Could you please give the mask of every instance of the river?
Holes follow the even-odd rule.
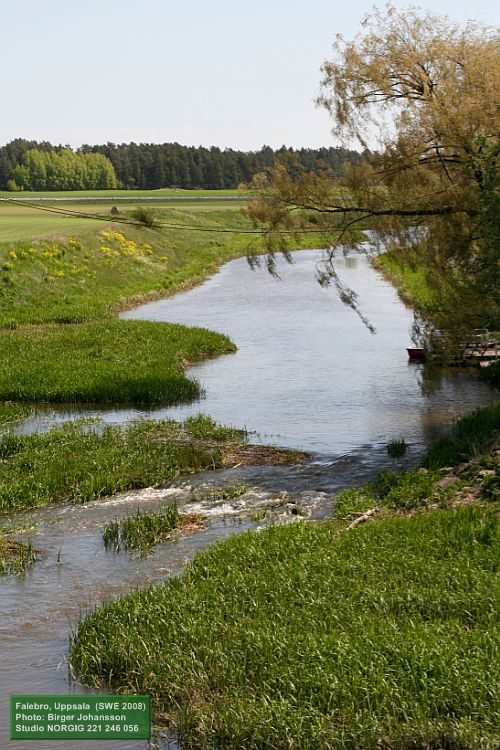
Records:
[[[138,416],[183,418],[203,410],[221,423],[247,427],[252,440],[311,451],[312,461],[302,466],[227,470],[188,478],[191,486],[242,481],[256,488],[247,503],[270,498],[286,489],[288,501],[280,505],[275,517],[284,518],[297,501],[310,518],[327,516],[337,489],[366,481],[377,469],[414,464],[429,440],[441,433],[451,418],[494,399],[494,392],[469,374],[457,372],[441,380],[430,394],[421,390],[422,368],[408,363],[405,349],[410,343],[411,312],[400,302],[393,288],[372,269],[366,256],[341,257],[337,265],[344,281],[358,292],[363,312],[378,331],[373,336],[352,310],[341,303],[333,289],[319,287],[313,275],[319,251],[293,253],[294,265],[278,262],[279,280],[263,270],[252,272],[243,258],[230,262],[204,284],[188,292],[129,311],[121,317],[176,322],[224,331],[238,346],[237,353],[202,362],[188,370],[205,388],[205,398],[197,403],[156,411],[118,410],[95,412],[106,422],[119,424]],[[102,601],[179,571],[197,551],[230,534],[260,525],[240,511],[245,502],[204,507],[211,521],[203,531],[160,546],[152,557],[140,558],[105,551],[100,537],[104,523],[137,507],[157,507],[174,496],[181,505],[189,502],[190,488],[178,482],[171,489],[130,493],[84,506],[62,505],[19,514],[0,525],[25,525],[16,538],[31,541],[41,558],[23,577],[0,579],[0,742],[8,738],[8,693],[62,693],[85,690],[77,685],[69,685],[66,660],[68,635],[78,616]],[[50,424],[75,416],[75,412],[56,411],[38,414],[23,429],[46,429]],[[403,437],[409,446],[408,455],[397,464],[387,456],[387,441]],[[79,741],[80,748],[145,748],[145,742]],[[17,750],[51,747],[47,741],[16,741]],[[56,746],[61,750],[75,746],[63,740]],[[175,747],[166,737],[160,744]]]

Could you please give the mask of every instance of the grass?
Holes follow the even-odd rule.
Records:
[[[28,417],[30,413],[30,409],[24,404],[4,403],[0,403],[0,430],[3,431],[9,428],[14,424]]]
[[[387,446],[387,451],[389,456],[393,458],[397,458],[401,457],[405,454],[407,449],[407,445],[404,439],[396,439],[389,442]]]
[[[35,562],[35,553],[31,545],[24,545],[7,539],[0,534],[0,578],[6,575],[16,575],[22,573]]]
[[[142,300],[162,297],[199,282],[215,271],[222,262],[245,253],[250,241],[247,236],[219,233],[217,229],[237,228],[247,229],[249,225],[236,210],[219,210],[200,212],[170,210],[157,213],[162,221],[168,220],[176,226],[192,226],[195,231],[184,229],[158,229],[104,222],[89,227],[88,220],[77,220],[83,225],[76,229],[58,215],[49,214],[50,227],[46,239],[39,239],[43,234],[37,220],[33,225],[18,215],[11,228],[16,240],[0,243],[0,326],[8,327],[30,324],[56,322],[68,323],[112,316],[118,311],[137,304]],[[0,226],[8,229],[8,222],[3,221]],[[36,234],[36,239],[27,239]]]
[[[206,357],[234,351],[235,347],[226,336],[201,329],[172,324],[110,319],[76,325],[44,327],[32,327],[13,331],[5,330],[0,332],[0,399],[16,401],[62,403],[107,403],[160,405],[191,400],[201,396],[200,384],[182,374],[186,364]]]
[[[123,428],[99,425],[85,420],[66,423],[47,432],[24,435],[7,434],[0,437],[0,514],[59,501],[85,502],[126,490],[151,486],[162,486],[178,475],[222,466],[222,456],[213,443],[221,443],[220,436],[215,436],[213,441],[209,441],[209,431],[205,430],[206,442],[190,438],[190,432],[171,420],[157,421],[138,420]]]
[[[458,420],[452,427],[451,435],[443,437],[434,442],[426,453],[423,462],[423,466],[429,468],[436,468],[446,466],[452,466],[467,458],[479,454],[485,442],[494,436],[500,429],[500,400],[490,406],[478,409]]]
[[[116,552],[123,550],[136,550],[142,555],[149,553],[154,546],[170,538],[171,532],[180,527],[191,526],[200,519],[193,516],[180,516],[175,503],[171,503],[157,511],[142,511],[138,509],[135,514],[128,516],[124,519],[115,521],[105,527],[103,534],[103,539],[106,549],[112,549]]]
[[[499,518],[494,504],[498,497],[498,466],[487,460],[472,463],[463,472],[461,485],[479,479],[483,500],[454,508],[454,489],[435,486],[443,474],[438,468],[382,475],[375,486],[347,490],[338,495],[334,519],[319,523],[304,522],[238,535],[201,554],[177,577],[102,605],[78,624],[70,649],[71,666],[87,684],[153,695],[157,711],[177,728],[185,749],[299,750],[496,750],[500,710],[494,687],[498,678],[498,568]],[[498,427],[498,404],[461,419],[454,427],[456,435],[469,434],[473,456]],[[375,521],[349,529],[346,523],[375,507],[380,509]]]
[[[402,300],[407,303],[430,311],[434,310],[439,304],[439,300],[428,285],[423,269],[408,263],[403,263],[400,257],[395,257],[389,253],[384,253],[375,257],[372,262],[375,268],[381,272],[384,276],[394,284]]]
[[[499,718],[495,692],[497,642],[494,631],[496,617],[493,597],[498,560],[495,547],[499,540],[498,519],[492,514],[470,508],[387,520],[346,531],[331,523],[303,523],[237,536],[200,555],[181,576],[101,607],[80,624],[71,647],[71,664],[88,683],[153,694],[156,701],[175,717],[184,747],[334,749],[495,748]]]

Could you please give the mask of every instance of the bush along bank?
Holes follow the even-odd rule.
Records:
[[[184,748],[260,748],[425,750],[443,748],[470,750],[496,748],[500,718],[494,686],[497,679],[498,577],[498,448],[492,443],[499,430],[498,406],[478,411],[467,423],[478,439],[465,461],[441,470],[434,455],[431,467],[399,475],[384,475],[375,486],[340,493],[335,518],[321,523],[303,522],[246,533],[223,542],[198,556],[179,577],[104,605],[79,623],[70,646],[72,668],[89,684],[152,693],[158,713],[177,727]],[[491,444],[478,454],[479,436]],[[460,421],[452,438],[460,442]]]

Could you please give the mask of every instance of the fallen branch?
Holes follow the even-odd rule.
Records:
[[[352,529],[359,524],[364,522],[368,520],[376,513],[381,509],[375,507],[370,509],[361,515],[352,522],[348,527],[348,529]]]

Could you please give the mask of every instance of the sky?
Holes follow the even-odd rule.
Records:
[[[373,8],[373,0],[209,0],[44,0],[0,0],[0,31],[2,40],[0,146],[17,137],[79,146],[83,143],[164,142],[255,150],[266,144],[273,146],[314,147],[338,145],[331,133],[332,123],[326,111],[314,107],[319,88],[321,63],[329,56],[336,33],[350,39],[358,32],[360,21]],[[494,26],[500,25],[500,5],[492,0],[432,0],[432,7],[420,2],[420,7],[462,22],[470,18]],[[398,9],[409,8],[409,4],[395,0]]]

